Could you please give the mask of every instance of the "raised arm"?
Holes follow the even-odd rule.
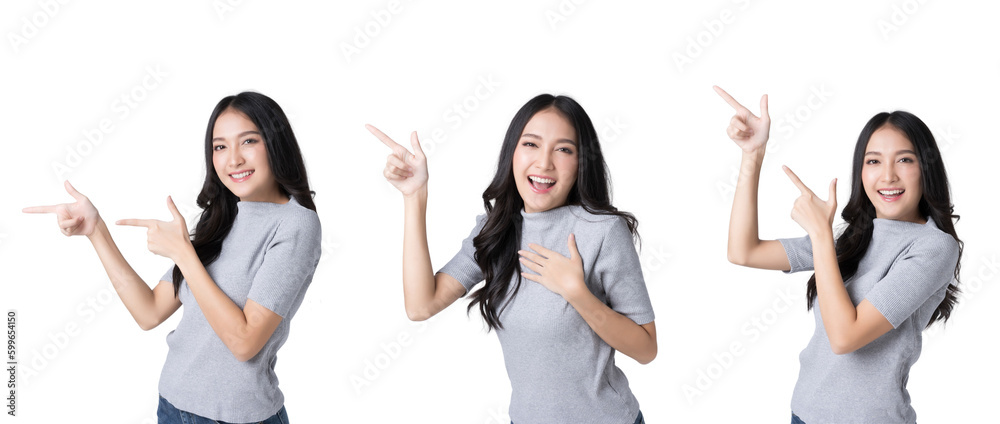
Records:
[[[78,192],[67,180],[64,185],[68,193],[75,199],[74,203],[23,208],[24,213],[52,213],[56,215],[58,224],[63,234],[67,236],[81,235],[89,238],[112,284],[125,306],[141,329],[148,330],[154,328],[164,321],[180,307],[180,301],[174,296],[172,283],[161,281],[153,290],[145,283],[127,262],[117,247],[105,223],[94,206],[87,197]]]
[[[791,217],[808,232],[811,240],[816,281],[817,301],[825,330],[833,353],[840,355],[853,352],[873,341],[893,328],[893,324],[866,298],[855,306],[847,292],[837,259],[832,225],[837,208],[836,195],[836,178],[830,183],[828,200],[822,200],[798,178],[790,168],[784,166],[784,171],[800,191],[802,195],[795,201]],[[893,264],[893,270],[910,268],[915,261],[911,260],[902,265]],[[934,273],[913,272],[908,269],[910,279],[914,275],[920,275],[926,278]],[[886,278],[878,284],[888,286],[894,278]],[[933,262],[933,259],[920,255],[922,262]]]
[[[760,103],[761,117],[755,115],[721,88],[714,86],[715,91],[729,104],[735,109],[736,113],[731,119],[726,133],[743,150],[736,190],[734,196],[729,229],[727,258],[730,262],[739,265],[755,268],[777,270],[788,270],[790,266],[784,249],[777,240],[760,240],[758,230],[758,193],[759,179],[769,134],[770,120],[767,107],[767,95],[762,96]]]
[[[422,151],[416,132],[411,133],[412,153],[373,126],[365,125],[368,130],[391,149],[383,174],[388,181],[402,193],[404,201],[404,229],[402,273],[405,310],[409,319],[416,321],[429,319],[464,295],[465,289],[455,278],[443,273],[434,274],[430,258],[426,232],[426,215],[428,192],[427,188],[428,172],[426,157]]]
[[[120,225],[147,227],[147,247],[152,253],[169,258],[179,267],[194,297],[208,322],[220,339],[240,362],[246,361],[254,357],[268,340],[282,320],[281,316],[250,299],[246,303],[242,309],[223,292],[214,281],[199,258],[191,242],[185,220],[168,196],[167,205],[174,219],[168,222],[151,219],[127,219],[116,221]],[[173,286],[169,284],[169,293],[173,297]],[[162,281],[160,287],[168,283]]]

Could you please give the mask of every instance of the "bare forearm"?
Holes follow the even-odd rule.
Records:
[[[849,333],[852,325],[857,321],[857,310],[851,300],[847,291],[838,265],[832,231],[809,235],[812,243],[818,303],[826,332],[831,341],[839,340]]]
[[[764,156],[764,147],[752,153],[743,152],[740,167],[733,203],[729,228],[728,249],[729,261],[736,263],[746,263],[748,255],[759,244],[758,219],[758,190],[761,167]]]
[[[647,329],[607,306],[591,293],[587,292],[568,298],[569,302],[600,338],[613,348],[643,364],[649,363],[655,358],[657,351],[655,332],[651,334]]]
[[[404,197],[404,223],[403,262],[402,267],[404,300],[408,316],[412,319],[425,319],[432,315],[429,311],[435,312],[442,308],[434,308],[432,304],[435,297],[436,287],[430,258],[426,232],[426,222],[427,192],[425,188],[412,195]]]
[[[144,329],[150,328],[159,323],[155,318],[154,297],[153,292],[128,263],[116,245],[103,219],[99,219],[93,233],[88,237],[103,265],[112,285],[125,306],[140,327]]]
[[[247,319],[242,309],[231,300],[217,285],[211,277],[192,248],[191,252],[186,252],[176,263],[180,268],[193,295],[206,319],[217,335],[230,350],[235,353],[247,350],[245,344],[247,340]]]

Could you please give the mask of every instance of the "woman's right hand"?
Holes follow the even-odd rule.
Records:
[[[428,178],[428,170],[425,156],[421,148],[416,132],[411,133],[411,144],[413,148],[412,154],[404,147],[397,143],[374,126],[366,124],[368,130],[393,151],[387,158],[387,162],[383,174],[387,180],[405,196],[408,197],[426,189]]]
[[[89,236],[93,234],[100,218],[97,210],[87,197],[80,193],[66,180],[64,184],[66,190],[77,202],[45,206],[38,206],[23,208],[22,213],[54,213],[62,233],[67,236],[80,235]]]
[[[724,90],[717,86],[713,86],[714,90],[729,104],[735,109],[736,113],[731,119],[727,132],[730,138],[746,153],[753,153],[765,148],[769,135],[770,120],[767,107],[767,94],[763,95],[760,102],[761,116],[757,116],[738,102]]]

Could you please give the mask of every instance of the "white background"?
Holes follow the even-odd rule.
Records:
[[[117,298],[88,240],[61,236],[52,217],[21,214],[21,207],[70,201],[61,184],[67,178],[96,204],[106,222],[124,218],[169,218],[164,199],[171,194],[191,223],[204,172],[202,147],[207,118],[218,99],[248,89],[271,95],[289,115],[304,153],[324,230],[324,257],[279,358],[277,370],[293,422],[505,423],[510,390],[496,336],[485,332],[479,316],[466,317],[464,299],[427,323],[410,323],[403,312],[400,277],[402,206],[400,195],[380,176],[388,150],[362,127],[371,122],[403,143],[412,129],[422,135],[430,166],[429,242],[435,269],[446,263],[473,225],[508,122],[521,104],[542,91],[574,96],[598,126],[614,183],[615,205],[639,217],[646,280],[657,316],[659,356],[647,366],[617,355],[648,422],[787,422],[800,353],[814,329],[803,299],[807,274],[788,275],[736,267],[725,259],[726,231],[739,151],[723,132],[733,111],[710,88],[718,83],[755,112],[760,94],[770,94],[772,136],[761,184],[761,237],[772,238],[804,234],[788,215],[797,192],[779,168],[786,163],[820,193],[838,176],[840,204],[846,204],[852,147],[866,120],[879,111],[903,109],[916,113],[933,129],[944,153],[965,248],[961,302],[947,326],[929,329],[907,385],[921,423],[966,422],[993,414],[1000,375],[996,354],[998,256],[995,189],[998,74],[996,7],[993,3],[901,0],[819,4],[787,0],[690,2],[684,5],[619,2],[403,2],[389,13],[387,0],[319,5],[307,2],[218,1],[166,6],[120,2],[60,4],[48,0],[0,5],[2,153],[0,157],[0,308],[19,311],[19,417],[9,422],[155,422],[158,376],[167,351],[164,337],[177,323],[180,313],[150,332],[141,331]],[[133,267],[152,285],[171,263],[146,251],[143,230],[116,226],[111,233]],[[738,355],[724,353],[739,342]],[[687,396],[685,385],[701,391]]]

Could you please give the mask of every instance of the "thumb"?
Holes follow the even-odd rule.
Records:
[[[179,220],[183,222],[184,220],[183,215],[179,211],[173,201],[171,196],[168,196],[167,201],[167,206],[175,220]]]
[[[837,204],[837,194],[836,190],[837,180],[835,177],[830,184],[829,192],[829,196],[827,201],[832,207],[835,211]]]
[[[760,108],[761,118],[765,120],[770,120],[768,110],[768,97],[766,94],[762,96],[760,103]]]
[[[425,156],[419,141],[418,136],[416,131],[411,132],[411,144],[413,148],[414,155],[420,158],[424,158]]]
[[[580,257],[577,247],[575,239],[575,234],[571,233],[570,232],[567,243],[570,254],[571,259],[576,259]]]
[[[70,180],[65,180],[64,185],[65,188],[68,193],[75,199],[79,201],[79,200],[83,200],[84,196],[75,189],[69,181]]]

